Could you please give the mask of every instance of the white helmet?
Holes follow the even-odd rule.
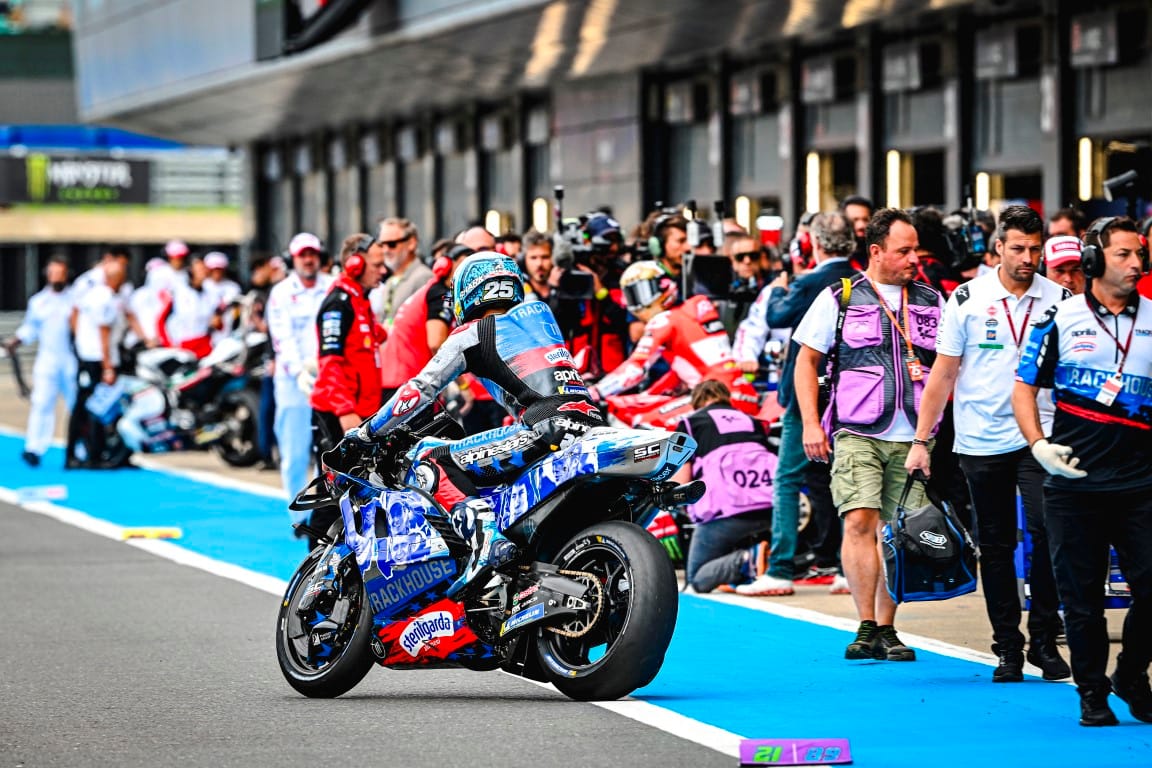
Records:
[[[671,294],[670,280],[664,270],[654,261],[638,261],[627,267],[620,279],[620,286],[628,309],[633,312],[642,310],[658,302],[661,310]]]

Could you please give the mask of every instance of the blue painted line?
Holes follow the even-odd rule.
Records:
[[[1111,699],[1122,726],[1090,730],[1077,725],[1078,703],[1074,687],[1030,679],[1022,684],[992,685],[988,666],[920,650],[916,663],[848,662],[841,657],[850,635],[843,631],[692,596],[682,596],[677,630],[663,669],[655,681],[637,694],[637,698],[708,724],[752,738],[842,737],[850,739],[856,765],[912,768],[984,765],[1145,767],[1152,763],[1152,728],[1134,721],[1118,698]],[[64,471],[62,451],[52,449],[40,469],[27,468],[18,458],[21,440],[0,435],[0,472],[0,484],[10,488],[66,484],[69,498],[58,503],[122,526],[177,525],[185,531],[179,546],[285,580],[304,556],[305,545],[292,536],[284,501],[148,470]]]

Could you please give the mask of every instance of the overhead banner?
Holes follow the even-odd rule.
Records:
[[[0,203],[73,204],[146,204],[150,202],[150,165],[148,161],[99,158],[63,157],[35,153],[20,157],[0,157]]]

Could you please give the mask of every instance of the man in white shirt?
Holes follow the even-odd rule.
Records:
[[[1007,206],[1000,215],[998,237],[993,243],[1000,261],[996,269],[958,287],[949,300],[937,341],[937,357],[923,396],[915,442],[905,464],[908,471],[930,471],[930,457],[925,445],[954,389],[955,450],[968,483],[977,522],[983,592],[999,663],[992,675],[993,682],[1022,682],[1025,639],[1019,628],[1021,613],[1014,558],[1017,544],[1017,487],[1023,499],[1027,526],[1033,541],[1028,661],[1041,669],[1045,680],[1061,680],[1072,674],[1056,647],[1059,603],[1043,518],[1043,470],[1034,459],[1014,417],[1011,402],[1017,365],[1033,322],[1045,316],[1049,308],[1070,295],[1064,288],[1036,273],[1042,254],[1043,219],[1027,206]]]
[[[219,327],[212,332],[212,343],[216,343],[232,331],[237,313],[225,311],[230,303],[240,298],[242,294],[240,285],[228,277],[229,260],[226,254],[218,251],[211,251],[204,256],[203,261],[208,273],[203,283],[204,292],[208,295],[216,311],[221,312]]]
[[[320,271],[323,246],[315,234],[299,233],[289,243],[294,272],[271,289],[266,311],[268,327],[274,350],[274,390],[276,405],[274,428],[281,455],[280,471],[285,490],[290,494],[297,494],[307,485],[310,476],[312,449],[312,410],[309,399],[316,376],[317,348],[316,316],[320,305],[333,281],[331,276]],[[293,523],[305,522],[309,512],[291,512]]]
[[[839,284],[819,294],[792,336],[800,346],[794,373],[795,394],[803,423],[802,441],[806,457],[814,461],[829,461],[831,436],[836,440],[830,481],[833,500],[844,523],[842,561],[860,621],[856,637],[845,649],[845,659],[915,661],[915,652],[900,641],[894,626],[896,607],[885,586],[877,542],[881,523],[893,520],[904,487],[909,489],[907,504],[913,508],[924,505],[923,483],[909,483],[904,466],[913,437],[918,400],[935,357],[935,337],[942,309],[940,296],[931,286],[914,280],[919,265],[917,233],[907,213],[890,207],[876,212],[865,230],[869,259],[867,271],[849,283],[850,290]],[[831,403],[822,420],[819,408],[819,381],[826,353],[834,356]]]
[[[114,258],[105,261],[100,268],[104,277],[103,283],[93,285],[76,300],[74,342],[78,366],[76,399],[69,422],[65,468],[104,467],[118,464],[105,456],[105,431],[103,425],[91,417],[86,408],[87,401],[100,383],[111,385],[117,381],[120,359],[119,346],[127,327],[126,296],[122,289],[125,284],[125,266],[122,259]],[[85,446],[85,457],[78,456],[77,448],[82,440]]]
[[[68,266],[64,260],[52,259],[45,269],[47,285],[30,299],[23,321],[16,333],[5,345],[11,353],[21,344],[39,343],[33,369],[33,382],[23,458],[28,465],[36,467],[49,446],[55,430],[55,416],[57,399],[62,397],[68,409],[72,408],[76,393],[76,358],[73,352],[70,323],[72,300],[67,284]]]

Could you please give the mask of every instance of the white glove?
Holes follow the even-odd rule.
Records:
[[[1087,475],[1086,471],[1077,468],[1080,459],[1072,457],[1072,449],[1067,446],[1049,443],[1046,439],[1040,439],[1032,445],[1031,452],[1038,463],[1050,474],[1075,479],[1082,478]]]
[[[302,371],[296,376],[296,382],[299,389],[303,394],[310,397],[317,379],[318,371],[314,364],[306,364],[303,367]]]

